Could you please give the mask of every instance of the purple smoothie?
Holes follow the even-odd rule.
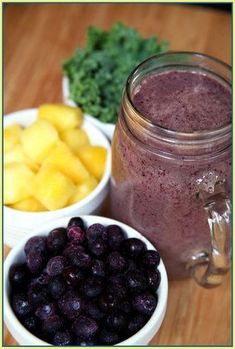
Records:
[[[210,245],[210,236],[206,213],[201,202],[198,198],[198,181],[206,176],[208,185],[213,187],[216,180],[226,180],[226,185],[228,192],[230,188],[230,171],[231,163],[229,150],[225,155],[218,157],[208,155],[206,160],[201,158],[186,162],[183,156],[177,155],[173,158],[162,157],[157,150],[143,143],[130,132],[125,121],[123,108],[121,110],[120,117],[115,133],[112,146],[112,166],[111,203],[112,213],[115,218],[125,222],[143,233],[159,250],[166,266],[170,278],[180,278],[188,276],[185,266],[192,255],[197,251],[208,249]],[[139,112],[155,124],[179,132],[190,132],[215,129],[227,125],[231,119],[231,89],[228,84],[214,77],[197,72],[187,71],[171,71],[150,75],[139,83],[132,94],[132,103]],[[213,150],[208,142],[208,148],[213,155]]]

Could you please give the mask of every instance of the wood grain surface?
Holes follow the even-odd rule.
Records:
[[[181,50],[198,51],[212,55],[230,64],[231,43],[230,14],[200,7],[164,4],[5,4],[4,9],[4,114],[21,109],[35,107],[46,102],[58,102],[62,100],[61,87],[62,72],[61,65],[63,59],[70,56],[76,47],[83,45],[88,26],[95,25],[107,29],[111,27],[112,23],[118,20],[136,28],[145,36],[156,35],[163,39],[169,40],[171,50]],[[216,289],[208,290],[198,287],[192,280],[170,282],[169,289],[169,300],[167,312],[163,325],[151,343],[153,345],[231,345],[231,309],[230,278],[228,274],[222,286]],[[5,345],[12,345],[16,343],[5,327]],[[5,253],[8,254],[9,248],[5,247]]]

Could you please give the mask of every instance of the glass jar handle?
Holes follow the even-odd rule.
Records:
[[[230,225],[231,221],[231,204],[226,192],[224,181],[218,181],[213,186],[206,190],[201,186],[198,194],[203,204],[204,208],[207,213],[211,239],[211,247],[209,251],[200,251],[194,254],[187,266],[191,271],[194,278],[199,285],[208,288],[216,287],[222,283],[224,276],[230,268],[231,250],[231,229]]]

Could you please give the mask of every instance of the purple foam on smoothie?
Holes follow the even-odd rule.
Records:
[[[190,132],[215,129],[227,125],[231,120],[231,90],[228,84],[214,77],[198,72],[178,70],[173,70],[168,72],[154,73],[143,79],[134,92],[132,98],[133,104],[140,113],[156,124],[169,129],[181,132]]]

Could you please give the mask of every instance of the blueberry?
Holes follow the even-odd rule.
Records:
[[[80,227],[74,225],[67,227],[67,233],[68,239],[74,243],[79,244],[80,244],[84,241],[85,237],[85,233],[84,232]]]
[[[34,274],[37,274],[41,272],[44,266],[45,260],[45,259],[44,255],[39,252],[35,252],[32,251],[28,252],[26,259],[27,266],[30,272]]]
[[[88,242],[88,247],[90,252],[97,257],[100,257],[104,255],[108,250],[108,248],[107,243],[100,239],[99,240],[91,241]]]
[[[125,239],[125,235],[121,228],[117,225],[110,225],[107,227],[108,241],[109,247],[113,250],[118,250],[121,245],[121,244]]]
[[[147,288],[147,284],[146,280],[144,276],[140,271],[134,270],[135,271],[130,271],[126,273],[125,278],[125,283],[127,288],[130,293],[139,293],[143,291]]]
[[[84,339],[90,339],[95,336],[98,332],[99,328],[97,322],[93,319],[89,317],[85,316],[79,316],[74,322],[72,327],[75,334],[77,336]]]
[[[75,287],[81,284],[81,283],[84,279],[84,275],[82,271],[75,267],[68,267],[64,269],[63,273],[63,277],[67,284],[73,286],[71,287]]]
[[[58,255],[63,249],[65,246],[67,242],[67,236],[66,229],[64,228],[57,228],[53,230],[52,230],[47,237],[46,244],[47,244],[47,248],[51,253],[56,254]]]
[[[110,345],[117,344],[119,341],[119,337],[117,333],[113,331],[109,330],[105,328],[102,328],[99,334],[99,341],[101,345]]]
[[[48,334],[52,334],[56,332],[63,327],[64,323],[62,318],[61,317],[57,315],[54,315],[50,317],[42,322],[42,328],[43,332],[47,333]]]
[[[127,294],[127,289],[126,287],[123,279],[119,277],[115,276],[112,278],[111,276],[108,280],[108,284],[107,289],[110,293],[115,295],[119,300],[126,298]]]
[[[56,276],[62,274],[63,270],[65,269],[66,263],[66,258],[62,256],[55,256],[50,259],[47,264],[47,271],[48,275],[52,276]]]
[[[47,320],[51,317],[55,315],[56,315],[56,307],[54,303],[47,303],[40,306],[36,309],[35,314],[41,321]]]
[[[9,280],[11,284],[12,287],[18,287],[25,286],[28,280],[28,271],[27,267],[25,263],[21,264],[19,262],[18,264],[14,264],[10,267],[9,274]]]
[[[97,344],[97,342],[95,338],[91,339],[86,339],[78,337],[77,338],[76,344],[80,346],[96,346]]]
[[[48,284],[50,280],[50,276],[47,274],[46,274],[43,272],[42,274],[35,278],[31,279],[30,286],[33,285],[40,285],[44,286],[48,285]]]
[[[126,271],[129,272],[127,271],[139,270],[139,268],[135,260],[131,259],[128,259],[127,262],[127,266]]]
[[[146,244],[139,239],[135,238],[130,238],[125,240],[124,240],[121,247],[122,249],[121,251],[128,257],[136,258],[143,254],[143,253],[146,249]]]
[[[123,272],[126,267],[126,261],[122,255],[119,252],[115,251],[113,252],[111,252],[107,258],[107,259],[106,263],[108,268],[110,272],[114,273]]]
[[[107,327],[112,330],[118,332],[119,332],[125,328],[127,324],[126,316],[127,315],[120,311],[117,311],[107,316],[106,321]]]
[[[39,236],[35,236],[31,238],[26,242],[24,249],[26,256],[31,252],[37,253],[39,252],[42,254],[46,254],[47,251],[46,246],[46,237]]]
[[[130,314],[132,311],[132,307],[131,303],[127,300],[123,300],[119,305],[118,308],[123,312],[126,314]]]
[[[58,346],[64,346],[71,345],[73,344],[72,337],[71,333],[67,330],[65,331],[56,332],[53,338],[52,343],[53,345]]]
[[[133,297],[132,302],[133,309],[139,313],[143,315],[150,316],[152,315],[157,305],[157,296],[155,296],[148,292],[146,292],[144,293],[138,294]]]
[[[68,227],[75,226],[81,228],[83,230],[85,230],[84,222],[83,222],[82,218],[78,217],[75,217],[71,218],[68,224]]]
[[[158,252],[154,250],[148,250],[144,252],[141,258],[141,263],[145,268],[149,269],[153,269],[157,268],[160,262],[160,256]]]
[[[81,245],[72,244],[74,243],[70,242],[65,246],[65,247],[62,254],[63,256],[72,260],[73,256],[77,255],[76,254],[76,253],[81,252],[85,252],[84,246],[83,248]]]
[[[94,277],[89,277],[91,278],[87,278],[83,283],[80,289],[81,293],[87,298],[93,298],[98,296],[102,293],[103,289],[103,285],[101,281],[98,278]]]
[[[57,299],[59,299],[66,290],[66,284],[64,280],[60,277],[55,277],[51,279],[48,285],[48,290],[52,298]]]
[[[12,304],[13,309],[17,316],[22,317],[30,313],[32,309],[27,297],[24,293],[15,293],[17,294],[13,295]]]
[[[154,270],[148,270],[147,273],[147,280],[148,286],[149,286],[151,290],[156,291],[158,288],[160,284],[161,280],[161,275],[158,269]]]
[[[92,261],[92,260],[89,254],[82,250],[76,250],[76,252],[73,252],[69,257],[70,260],[73,265],[83,270],[87,270],[91,267]]]
[[[86,236],[89,242],[93,242],[96,240],[100,240],[107,241],[108,236],[107,235],[107,231],[105,227],[101,224],[97,223],[92,225],[87,229]]]
[[[146,319],[143,315],[139,314],[138,314],[131,317],[127,327],[128,332],[132,335],[133,334],[137,332],[145,325],[147,321]]]
[[[62,314],[63,315],[67,317],[68,319],[72,320],[78,317],[80,314],[82,310],[82,301],[81,297],[74,292],[72,291],[68,291],[59,299],[58,304],[60,310]]]
[[[99,299],[98,304],[101,310],[105,312],[109,313],[113,311],[117,308],[118,304],[118,298],[114,295],[108,292],[103,294],[102,294],[100,298]]]
[[[27,293],[30,304],[34,307],[36,307],[47,302],[48,300],[48,293],[45,287],[45,286],[38,284],[34,284],[30,286]]]
[[[22,320],[23,324],[29,331],[33,333],[38,332],[39,328],[39,322],[38,318],[34,315],[30,314],[31,315],[28,315]]]
[[[102,260],[96,259],[94,260],[93,261],[91,267],[91,274],[94,276],[101,277],[105,277],[106,275],[105,263]]]
[[[98,321],[104,318],[105,314],[101,311],[97,305],[96,301],[88,301],[85,306],[85,313],[90,317]]]

